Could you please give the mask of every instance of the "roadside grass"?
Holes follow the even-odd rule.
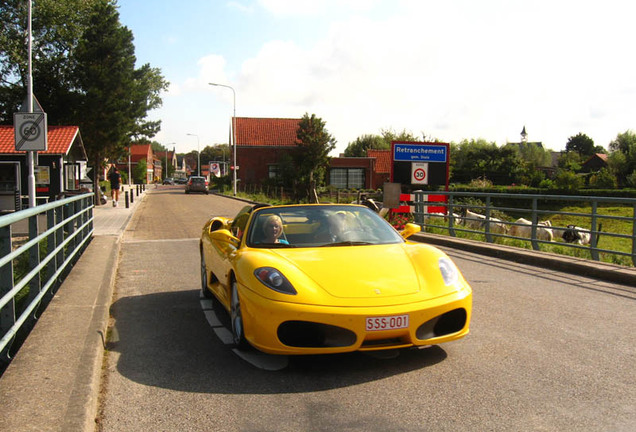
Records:
[[[615,234],[632,236],[633,224],[633,207],[606,206],[597,208],[597,223],[601,228],[597,247],[611,252],[599,252],[599,261],[626,266],[634,266],[631,257],[615,253],[613,251],[632,254],[632,238],[616,237]],[[551,222],[553,227],[559,227],[566,228],[569,224],[590,229],[590,217],[592,212],[591,206],[568,206],[551,210],[567,213],[576,213],[590,215],[586,216],[555,214],[548,218]],[[592,259],[589,246],[577,247],[566,245],[561,238],[562,230],[554,229],[555,238],[553,243],[539,243],[540,251],[548,252],[585,259]],[[532,249],[531,241],[501,237],[493,235],[493,243],[528,249]],[[455,237],[478,241],[486,241],[485,232],[467,232],[456,230]],[[450,235],[448,228],[432,227],[425,227],[424,232],[443,235]],[[602,216],[630,218],[630,220],[609,219]],[[511,222],[515,220],[504,216],[500,219]],[[434,225],[441,225],[444,223],[437,223]],[[463,228],[457,224],[456,228]]]

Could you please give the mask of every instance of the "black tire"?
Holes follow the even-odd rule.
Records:
[[[201,261],[201,271],[200,269],[201,277],[201,290],[203,297],[210,299],[214,298],[214,296],[208,287],[208,274],[205,263],[204,255],[202,250],[200,251]]]
[[[249,344],[245,338],[242,316],[236,281],[234,279],[231,286],[231,305],[230,314],[232,335],[235,348],[241,350],[245,350],[249,348]]]

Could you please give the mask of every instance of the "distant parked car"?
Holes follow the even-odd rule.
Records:
[[[185,189],[185,193],[188,194],[192,192],[199,192],[207,194],[209,193],[208,187],[208,183],[206,178],[202,176],[191,176],[187,181]]]
[[[166,185],[172,185],[176,184],[174,179],[172,178],[167,178],[163,180],[163,184]]]
[[[175,183],[181,185],[185,185],[187,183],[187,179],[183,178],[176,178],[175,181]]]

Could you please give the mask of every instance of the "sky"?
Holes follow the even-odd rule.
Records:
[[[502,145],[518,141],[525,125],[529,141],[540,141],[547,149],[564,150],[569,137],[583,133],[605,148],[620,133],[636,129],[636,34],[633,30],[636,2],[628,0],[434,0],[118,0],[121,23],[133,32],[138,67],[145,64],[158,68],[170,85],[162,95],[163,107],[152,111],[148,118],[162,120],[161,132],[153,139],[180,153],[229,142],[230,119],[235,112],[238,117],[301,118],[305,113],[321,118],[337,143],[331,155],[336,156],[358,137],[388,130],[410,132],[419,139],[459,142],[465,139],[482,139]],[[213,87],[210,82],[232,87]]]

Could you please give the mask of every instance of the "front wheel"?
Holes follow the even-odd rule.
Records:
[[[249,345],[244,335],[244,330],[239,295],[238,297],[237,282],[232,280],[231,291],[231,321],[233,340],[235,347],[240,350],[248,349]]]

